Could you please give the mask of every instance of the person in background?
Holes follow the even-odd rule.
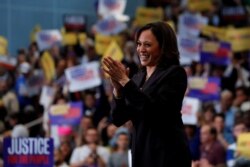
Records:
[[[224,147],[225,151],[228,147],[228,146],[234,142],[234,139],[232,133],[225,128],[225,117],[223,113],[219,113],[221,114],[216,114],[214,118],[214,123],[213,125],[217,132],[217,139],[221,144]]]
[[[61,155],[66,163],[69,164],[70,159],[72,152],[73,149],[70,142],[65,141],[61,143],[59,148],[62,155]]]
[[[233,106],[237,109],[240,110],[242,103],[243,105],[245,101],[246,103],[249,99],[249,89],[246,87],[237,87],[235,91],[235,98],[233,102]]]
[[[201,128],[200,136],[201,144],[201,156],[199,161],[195,162],[196,164],[196,166],[205,167],[213,166],[220,167],[218,166],[224,167],[226,163],[225,156],[225,150],[222,145],[218,142],[217,137],[217,133],[215,128],[214,128],[210,125],[203,125]]]
[[[217,112],[219,113],[223,113],[225,116],[225,128],[230,132],[232,132],[232,130],[234,123],[235,115],[238,110],[233,106],[234,97],[232,92],[229,90],[223,90],[221,93],[220,103],[219,104],[217,108]]]
[[[128,151],[130,138],[129,140],[129,134],[125,132],[121,132],[117,134],[117,138],[115,147],[113,152],[111,153],[108,164],[108,167],[129,167],[128,160]]]
[[[99,62],[101,57],[101,56],[97,54],[94,43],[91,39],[87,39],[85,46],[85,53],[82,57],[81,64],[86,64],[90,62]]]
[[[84,91],[83,95],[84,109],[85,110],[83,114],[84,116],[88,116],[92,117],[93,123],[96,128],[97,128],[98,124],[103,118],[108,117],[109,117],[110,113],[110,105],[108,101],[108,99],[105,93],[105,91],[103,85],[102,85],[98,87],[97,86],[95,90],[88,90]]]
[[[54,152],[54,167],[69,167],[65,161],[64,162],[64,157],[62,151],[59,149],[55,149]]]
[[[3,121],[10,115],[10,114],[19,112],[19,103],[16,94],[11,90],[10,86],[7,81],[6,79],[1,80],[0,78],[0,111],[0,120]]]
[[[40,67],[39,60],[40,54],[38,48],[38,46],[36,42],[32,42],[29,46],[28,51],[28,58],[31,65],[33,69],[39,69]]]
[[[19,67],[19,65],[23,63],[28,61],[27,54],[26,53],[26,49],[22,48],[20,48],[19,50],[18,48],[17,55],[17,65],[16,65],[18,69]]]
[[[206,70],[204,65],[198,62],[194,62],[196,61],[192,62],[191,68],[192,70],[192,76],[197,77],[207,77],[208,75],[208,71]]]
[[[200,156],[200,128],[195,125],[184,125],[186,135],[187,135],[188,140],[191,153],[192,161],[196,161],[199,160]]]
[[[207,125],[205,124],[212,125],[213,125],[214,116],[216,115],[216,112],[214,107],[213,104],[204,104],[204,106],[200,116],[201,117],[200,120],[200,124],[203,125]]]
[[[74,149],[72,155],[70,159],[70,166],[73,167],[79,167],[93,165],[97,165],[100,167],[104,167],[107,165],[110,154],[109,150],[106,148],[100,145],[99,144],[99,135],[97,129],[93,128],[88,128],[90,129],[87,129],[85,137],[85,144]]]
[[[223,74],[224,78],[223,77],[225,83],[224,88],[227,89],[234,91],[236,87],[249,87],[250,85],[249,76],[250,78],[250,73],[241,65],[242,61],[241,55],[242,54],[238,53],[234,55],[232,59],[232,63],[228,66],[227,67]]]
[[[129,41],[125,43],[124,52],[124,57],[122,61],[123,64],[128,68],[129,68],[129,78],[133,78],[131,77],[138,72],[138,63],[137,58],[135,54],[135,46],[134,42],[130,41]]]
[[[90,128],[94,128],[93,120],[91,116],[87,116],[87,115],[81,118],[80,126],[78,128],[78,132],[76,138],[76,145],[79,146],[83,145],[84,143],[84,139],[86,135],[87,130]]]
[[[23,111],[26,106],[31,105],[32,105],[32,99],[31,95],[29,91],[29,86],[28,81],[31,77],[32,73],[31,65],[28,62],[24,62],[20,64],[18,74],[19,72],[17,79],[16,78],[15,91],[16,92],[18,99],[21,112],[22,111]]]
[[[234,167],[234,166],[236,163],[237,158],[241,157],[240,156],[240,155],[236,153],[237,145],[237,140],[240,134],[245,133],[247,132],[247,128],[245,124],[242,120],[239,120],[235,122],[233,129],[233,134],[235,138],[235,142],[229,145],[227,149],[227,167]]]

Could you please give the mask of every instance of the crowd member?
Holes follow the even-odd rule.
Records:
[[[85,144],[81,145],[83,146],[76,147],[73,151],[72,155],[70,159],[70,165],[73,167],[78,167],[92,165],[97,165],[101,167],[105,167],[107,165],[110,154],[109,150],[106,148],[98,144],[100,139],[99,136],[97,129],[93,128],[88,128],[90,129],[87,129],[85,137]]]
[[[225,118],[224,114],[216,114],[214,118],[214,123],[213,125],[217,132],[217,139],[221,144],[224,148],[226,150],[230,144],[232,144],[234,141],[232,133],[225,128]]]
[[[54,152],[54,167],[69,167],[65,161],[64,162],[64,157],[62,151],[59,149],[55,149]]]
[[[225,166],[226,162],[226,151],[217,139],[217,134],[216,129],[209,125],[203,125],[201,128],[201,134],[200,132],[201,142],[201,152],[200,154],[201,156],[199,161],[194,162],[194,166],[201,166],[199,167],[208,166]]]
[[[111,153],[108,164],[108,167],[129,167],[128,161],[128,157],[129,141],[129,134],[125,132],[121,132],[117,134],[117,138],[115,147],[113,152]]]
[[[217,106],[217,113],[223,113],[225,116],[225,128],[230,132],[232,132],[232,130],[234,123],[236,112],[238,111],[233,105],[234,96],[232,92],[228,90],[224,90],[221,92],[221,96],[219,106]]]
[[[228,146],[227,151],[227,165],[228,167],[232,167],[236,164],[237,158],[241,157],[240,156],[239,153],[238,155],[236,151],[237,149],[237,143],[236,143],[238,138],[240,134],[245,133],[247,132],[247,128],[245,124],[242,120],[238,120],[240,121],[235,122],[233,129],[233,134],[236,140],[236,141]]]

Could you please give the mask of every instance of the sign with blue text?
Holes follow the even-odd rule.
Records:
[[[4,155],[4,167],[52,167],[54,166],[53,161],[53,140],[49,138],[5,138],[4,141],[4,147],[3,151]]]

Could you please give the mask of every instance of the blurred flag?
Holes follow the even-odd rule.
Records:
[[[190,77],[188,80],[189,89],[188,94],[187,96],[197,98],[204,102],[205,101],[216,101],[220,99],[220,86],[221,82],[220,78],[216,77],[207,77],[209,78],[201,77]]]
[[[212,0],[188,0],[188,2],[187,6],[189,10],[194,11],[202,12],[203,11],[211,11],[209,10],[213,9],[213,5],[212,2],[213,4]]]
[[[47,52],[44,52],[41,58],[41,63],[45,76],[47,81],[51,81],[54,77],[56,72],[55,71],[55,64],[54,60],[50,54],[50,53],[46,51]]]
[[[98,62],[93,62],[89,63],[72,67],[66,69],[65,72],[66,78],[69,83],[69,91],[72,92],[80,91],[98,86],[101,84],[101,80],[100,73],[99,68],[100,70],[100,66]]]
[[[143,7],[139,7],[136,9],[136,13],[135,20],[136,18],[136,23],[138,26],[142,26],[148,23],[156,21],[163,21],[164,17],[164,12],[162,8],[153,8]]]
[[[183,101],[182,110],[181,109],[183,123],[187,125],[196,125],[198,123],[197,120],[197,113],[199,110],[201,106],[201,103],[199,99],[190,97],[184,97]]]
[[[0,66],[4,67],[9,70],[12,70],[16,68],[17,61],[15,57],[3,56],[0,55]]]
[[[67,104],[52,105],[50,108],[49,112],[49,116],[51,124],[58,125],[79,125],[80,121],[82,117],[83,109],[83,103],[81,102],[71,102]]]
[[[30,34],[30,40],[31,42],[35,42],[36,40],[36,34],[41,31],[41,29],[40,25],[35,25],[32,30]]]
[[[208,18],[203,16],[199,14],[194,14],[187,12],[185,12],[179,16],[178,27],[178,31],[180,35],[184,34],[185,35],[197,36],[199,35],[202,28],[204,26],[208,24]]]
[[[99,0],[98,3],[98,14],[105,18],[109,16],[114,16],[117,20],[122,21],[126,21],[130,18],[129,17],[123,14],[125,10],[127,2],[127,0]]]
[[[6,38],[2,36],[0,36],[0,55],[6,56],[7,54],[8,42]]]
[[[42,106],[46,109],[51,105],[54,98],[56,92],[55,88],[47,86],[43,86],[41,93],[40,100],[39,99],[39,104],[44,105]]]
[[[39,31],[41,32],[36,33],[36,40],[40,51],[47,50],[45,49],[50,49],[53,45],[60,44],[61,44],[62,40],[63,39],[60,31],[58,30],[42,30],[44,31]]]
[[[179,50],[181,57],[180,55],[180,60],[181,64],[191,64],[193,60],[194,61],[200,61],[200,53],[201,39],[197,37],[194,37],[190,38],[189,36],[183,35],[178,35],[177,38]]]
[[[127,25],[124,23],[119,21],[113,16],[109,16],[105,18],[98,21],[95,26],[95,30],[99,33],[105,35],[115,35],[127,29]]]
[[[231,50],[231,46],[230,43],[225,42],[207,41],[203,41],[202,44],[200,56],[200,62],[203,63],[210,63],[218,65],[223,65],[225,66],[229,64],[230,62],[230,55],[232,54]]]

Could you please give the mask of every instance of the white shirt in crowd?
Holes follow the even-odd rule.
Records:
[[[70,164],[73,164],[78,163],[85,160],[91,153],[92,150],[91,149],[88,145],[83,145],[83,146],[75,148],[73,151],[72,156],[71,154]],[[106,164],[107,164],[110,154],[109,150],[106,148],[102,146],[98,146],[97,149],[97,154],[103,159]]]

